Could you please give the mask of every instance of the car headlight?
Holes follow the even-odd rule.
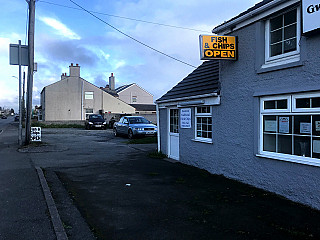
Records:
[[[104,122],[103,122],[104,125],[108,123]]]
[[[89,122],[89,124],[93,124],[93,122]]]

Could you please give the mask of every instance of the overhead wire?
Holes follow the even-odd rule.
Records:
[[[192,31],[202,32],[211,33],[210,31],[203,30],[178,26],[167,24],[162,23],[154,22],[138,19],[121,16],[105,13],[98,12],[94,11],[91,11],[87,10],[90,12],[96,14],[104,15],[107,16],[129,20],[133,21],[146,23],[151,24],[168,27],[174,28],[187,30]],[[50,2],[41,0],[37,1],[40,2],[53,5],[71,9],[78,10],[82,10],[84,9],[68,6],[64,5]]]
[[[120,30],[102,19],[97,16],[91,12],[87,10],[72,0],[68,0],[80,8],[84,11],[91,15],[95,18],[99,20],[115,30],[127,37],[144,46],[156,52],[174,60],[189,66],[194,68],[198,68],[197,67],[190,64],[181,60],[171,56],[165,53],[150,46],[144,43],[129,35]]]

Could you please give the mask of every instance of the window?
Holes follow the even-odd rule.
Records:
[[[293,9],[282,14],[274,17],[266,21],[265,36],[266,40],[265,47],[265,58],[266,64],[280,65],[281,64],[288,63],[301,60],[299,54],[300,50],[299,44],[300,38],[300,9]]]
[[[137,102],[137,96],[132,96],[132,101],[133,103]]]
[[[91,92],[85,92],[85,99],[93,99],[94,98],[93,95],[95,93]]]
[[[196,127],[195,132],[196,130],[195,136],[195,140],[212,143],[212,118],[211,107],[209,106],[202,106],[200,107],[196,107],[195,112],[196,110],[195,117]]]
[[[93,109],[86,109],[85,113],[86,115],[86,119],[89,119],[89,115],[93,114]]]
[[[316,165],[320,166],[320,93],[312,93],[308,94],[297,94],[282,96],[261,98],[260,103],[260,153],[261,155],[278,159],[301,163],[305,163],[311,165]]]
[[[173,133],[179,133],[179,110],[177,109],[170,109],[170,132]]]

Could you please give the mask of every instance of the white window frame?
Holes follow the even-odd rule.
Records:
[[[212,138],[213,137],[209,138],[197,137],[197,117],[206,117],[211,118],[211,119],[213,123],[212,114],[212,106],[204,106],[206,105],[202,106],[195,107],[195,116],[194,133],[195,137],[194,140],[197,141],[207,143],[211,143],[213,142]],[[210,111],[210,113],[197,113],[197,108],[201,108],[202,107],[209,107]],[[213,136],[213,124],[212,122],[211,135],[212,136]]]
[[[94,99],[94,92],[92,91],[85,91],[85,98],[86,100],[90,100]]]
[[[276,66],[290,63],[298,61],[300,61],[300,48],[301,28],[301,14],[300,7],[296,7],[297,19],[297,49],[294,51],[270,57],[270,19],[266,20],[265,25],[265,64],[262,66],[263,68]],[[282,15],[286,13],[285,11],[284,13],[280,15]]]
[[[90,108],[86,108],[85,111],[85,119],[88,119],[89,117],[89,115],[94,114],[94,110]],[[92,112],[88,113],[87,114],[87,110],[92,110]]]
[[[299,98],[303,98],[320,97],[320,92],[316,93],[308,93],[287,95],[268,97],[260,97],[260,106],[259,139],[259,152],[256,156],[267,158],[285,161],[303,164],[309,165],[316,166],[320,167],[320,159],[316,158],[306,157],[289,154],[263,151],[263,116],[273,115],[280,116],[278,115],[285,116],[291,116],[308,115],[312,116],[316,115],[320,115],[320,108],[299,109],[299,111],[296,111],[295,106],[295,100]],[[273,100],[278,100],[281,99],[288,99],[288,109],[278,109],[272,110],[273,109],[263,110],[264,101]],[[310,134],[311,141],[310,142],[313,146],[313,136],[315,135]],[[288,135],[295,135],[292,131],[292,133]],[[294,142],[292,142],[292,146],[294,146]],[[293,124],[292,120],[290,124]],[[291,130],[293,131],[293,125]],[[274,134],[279,134],[278,132]],[[311,127],[312,130],[312,124]]]

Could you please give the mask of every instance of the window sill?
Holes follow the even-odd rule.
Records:
[[[296,56],[290,58],[280,59],[276,61],[271,61],[261,65],[260,69],[257,70],[257,74],[262,73],[273,71],[281,70],[283,69],[295,67],[302,66],[303,64],[301,60],[300,55],[296,55]]]
[[[212,140],[213,139],[200,139],[194,138],[196,139],[190,139],[195,142],[199,142],[211,144],[213,143]]]
[[[320,160],[312,158],[306,157],[295,156],[291,155],[281,154],[263,153],[259,154],[256,154],[257,157],[265,158],[283,161],[295,163],[312,166],[320,167]]]

